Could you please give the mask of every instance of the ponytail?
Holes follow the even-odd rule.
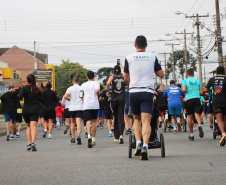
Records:
[[[40,91],[38,87],[36,86],[36,82],[35,75],[33,74],[29,74],[27,77],[27,81],[31,86],[33,92],[34,90],[35,94],[38,94]]]

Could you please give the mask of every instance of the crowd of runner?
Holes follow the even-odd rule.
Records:
[[[87,72],[87,81],[81,85],[79,76],[74,75],[72,81],[74,85],[68,88],[62,97],[58,97],[56,92],[52,90],[51,84],[47,83],[45,87],[39,88],[36,85],[36,80],[34,74],[28,74],[27,79],[28,85],[14,88],[12,84],[9,87],[9,91],[2,95],[1,98],[5,118],[7,134],[6,141],[20,137],[21,122],[23,117],[27,127],[26,133],[28,142],[26,150],[37,151],[36,141],[37,133],[37,125],[42,126],[43,130],[42,138],[54,139],[52,133],[54,127],[61,131],[65,134],[70,133],[70,143],[76,143],[80,145],[83,143],[81,135],[83,125],[88,147],[91,148],[97,144],[96,136],[98,125],[102,130],[106,124],[108,131],[108,137],[114,137],[114,141],[120,144],[124,143],[123,135],[134,132],[136,141],[136,145],[135,156],[141,156],[141,160],[148,160],[148,144],[151,133],[151,127],[150,125],[153,112],[154,101],[157,101],[160,114],[158,126],[164,128],[165,121],[164,117],[167,112],[170,116],[174,134],[181,130],[181,113],[186,113],[190,133],[188,139],[194,142],[194,132],[198,123],[199,138],[204,138],[204,133],[202,125],[209,117],[210,123],[210,130],[214,129],[214,121],[216,122],[222,135],[220,142],[220,146],[224,146],[226,137],[225,131],[226,127],[226,79],[224,67],[218,67],[216,76],[210,79],[204,89],[199,79],[194,77],[194,70],[189,68],[187,72],[188,78],[183,80],[182,84],[176,84],[175,80],[170,80],[170,84],[167,88],[164,84],[154,88],[153,74],[163,79],[164,73],[156,56],[150,53],[146,52],[147,44],[147,39],[143,36],[138,36],[135,41],[136,53],[127,56],[125,60],[125,64],[120,63],[115,66],[113,71],[114,75],[109,78],[103,88],[98,81],[95,81],[95,76],[93,71]],[[10,123],[12,123],[12,132],[10,136]],[[15,128],[18,121],[18,129]]]

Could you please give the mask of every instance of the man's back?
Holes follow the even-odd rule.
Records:
[[[167,95],[169,97],[168,106],[173,107],[181,107],[181,101],[180,96],[183,95],[184,97],[184,92],[183,94],[181,88],[174,85],[171,85],[173,86],[168,87],[165,92],[164,95],[165,96]]]
[[[69,87],[66,93],[68,93],[70,96],[69,107],[69,111],[82,111],[83,109],[82,101],[79,97],[80,89],[81,91],[81,86],[77,85],[79,84],[74,84],[73,86]]]
[[[186,85],[186,101],[190,99],[199,98],[200,98],[200,89],[202,86],[202,85],[199,79],[198,79],[194,77],[190,77],[188,78],[184,80],[183,79],[182,85]]]
[[[3,107],[3,111],[6,112],[11,112],[17,110],[18,107],[19,109],[19,100],[17,94],[18,96],[19,90],[14,91],[16,92],[9,92],[9,91],[2,95],[1,100],[2,98]]]

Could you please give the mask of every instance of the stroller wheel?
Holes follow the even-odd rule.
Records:
[[[165,155],[165,150],[164,137],[162,133],[160,135],[161,151],[161,155],[164,159]]]
[[[216,139],[217,134],[215,129],[213,132],[213,139]]]
[[[187,130],[187,122],[188,121],[184,120],[183,127],[184,132],[188,131]]]
[[[129,142],[128,155],[129,158],[132,158],[132,133],[129,133]]]
[[[165,120],[164,128],[164,132],[166,132],[167,127],[168,119]]]

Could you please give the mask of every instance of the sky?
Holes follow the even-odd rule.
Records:
[[[11,47],[14,45],[24,49],[34,50],[34,41],[36,41],[37,52],[48,54],[49,64],[59,65],[61,61],[69,59],[72,62],[78,62],[86,68],[96,71],[102,67],[113,67],[118,59],[124,60],[127,55],[135,52],[134,43],[136,36],[143,35],[148,39],[148,43],[147,52],[153,52],[164,65],[164,57],[161,53],[172,53],[172,48],[166,44],[176,43],[181,45],[175,46],[175,50],[179,50],[183,49],[183,34],[175,34],[175,32],[182,32],[185,28],[188,33],[194,33],[192,37],[196,37],[196,28],[194,25],[194,21],[182,15],[176,15],[175,12],[180,11],[190,16],[198,14],[203,15],[209,14],[209,17],[200,18],[201,23],[210,29],[214,31],[216,26],[214,21],[215,9],[215,0],[160,0],[156,1],[152,0],[144,0],[140,1],[130,0],[50,0],[21,0],[19,1],[11,0],[1,2],[0,21],[0,48]],[[204,28],[200,30],[202,42],[202,55],[207,52],[214,46],[215,38],[210,32]],[[203,71],[205,66],[206,77],[210,76],[209,72],[218,66],[217,52],[211,52],[208,59],[203,58]],[[226,39],[226,0],[219,0],[220,4],[222,35]],[[187,35],[187,44],[191,49],[196,50],[197,42],[195,46],[190,45],[191,39],[191,35]],[[226,41],[223,44],[223,52],[226,56]],[[167,32],[174,36],[166,36]],[[189,49],[192,54],[196,57],[195,53]],[[176,36],[181,42],[175,39]],[[177,74],[177,79],[181,76]]]

